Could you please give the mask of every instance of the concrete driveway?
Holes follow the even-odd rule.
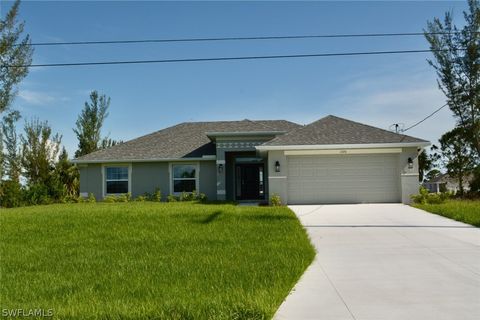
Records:
[[[359,205],[310,205],[289,207],[295,212],[306,229],[317,250],[317,257],[278,310],[275,319],[314,319],[318,320],[339,319],[374,320],[399,319],[403,320],[480,319],[480,229],[400,204],[363,204]]]

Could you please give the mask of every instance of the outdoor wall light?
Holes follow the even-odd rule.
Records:
[[[223,164],[219,164],[218,167],[218,173],[220,174],[224,173],[223,172],[224,167]]]
[[[413,169],[413,161],[411,157],[409,157],[407,161],[408,161],[408,167],[409,169]]]
[[[276,161],[275,164],[275,172],[280,172],[280,165],[279,161]]]

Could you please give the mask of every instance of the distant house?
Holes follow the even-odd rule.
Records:
[[[447,174],[441,174],[434,178],[423,183],[423,186],[431,192],[434,193],[444,192],[448,191],[457,193],[456,192],[460,190],[459,186],[458,179],[454,178]],[[470,187],[468,182],[472,180],[472,175],[466,175],[463,182],[464,191],[469,191]]]
[[[285,204],[332,203],[393,202],[409,203],[411,194],[418,193],[418,151],[429,145],[428,141],[392,132],[333,116],[328,116],[305,126],[283,120],[198,122],[183,123],[74,159],[80,171],[80,190],[82,197],[91,193],[98,198],[130,192],[135,197],[146,192],[153,192],[158,186],[164,194],[178,194],[195,190],[206,194],[210,200],[265,201],[273,194],[279,195]]]

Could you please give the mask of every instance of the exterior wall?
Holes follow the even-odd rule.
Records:
[[[132,197],[136,197],[147,192],[151,194],[157,188],[161,189],[164,201],[169,193],[170,195],[170,186],[171,182],[170,167],[170,162],[140,162],[131,164],[132,170],[130,180]],[[98,200],[103,199],[103,191],[104,177],[102,172],[103,168],[102,164],[89,164],[87,165],[79,165],[80,175],[80,189],[81,195],[85,196],[92,192]],[[199,161],[199,192],[205,193],[210,200],[216,200],[216,183],[215,176],[216,168],[215,161]]]
[[[274,194],[279,195],[282,201],[282,203],[287,204],[288,202],[288,185],[287,187],[288,168],[287,157],[285,156],[284,151],[268,151],[268,161],[267,170],[268,190],[267,194],[268,200]],[[278,160],[280,164],[280,172],[275,172],[275,164]]]
[[[80,173],[80,196],[86,196],[91,193],[99,200],[103,198],[102,191],[103,186],[102,175],[102,164],[90,164],[88,165],[80,165],[78,166]]]
[[[209,200],[217,200],[217,190],[216,188],[217,182],[215,179],[217,170],[216,169],[216,165],[215,161],[200,161],[199,184],[199,192],[204,193]]]
[[[418,153],[417,148],[403,148],[402,152],[399,157],[399,162],[401,170],[401,177],[402,203],[407,204],[411,203],[411,195],[418,194],[420,183],[419,185],[418,157]],[[412,158],[413,162],[413,168],[411,169],[408,168],[408,158]]]
[[[417,148],[403,148],[401,153],[398,156],[400,175],[399,184],[401,192],[401,199],[402,203],[407,204],[411,203],[410,195],[417,194],[419,189],[418,172],[418,153]],[[274,193],[279,195],[284,203],[288,203],[288,157],[284,155],[284,151],[268,151],[268,178],[269,186],[268,190],[269,198]],[[280,172],[275,172],[275,162],[279,160],[280,166]],[[412,158],[413,162],[413,168],[409,169],[408,166],[408,158]]]
[[[131,187],[132,197],[136,197],[147,192],[150,193],[154,192],[156,188],[160,189],[164,198],[170,193],[169,162],[143,162],[141,163],[132,163],[132,168]]]

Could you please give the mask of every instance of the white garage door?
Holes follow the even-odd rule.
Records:
[[[311,156],[288,156],[288,203],[293,204],[326,203],[353,203],[376,202],[400,202],[400,173],[398,167],[398,154],[371,154],[369,155],[333,155]]]

